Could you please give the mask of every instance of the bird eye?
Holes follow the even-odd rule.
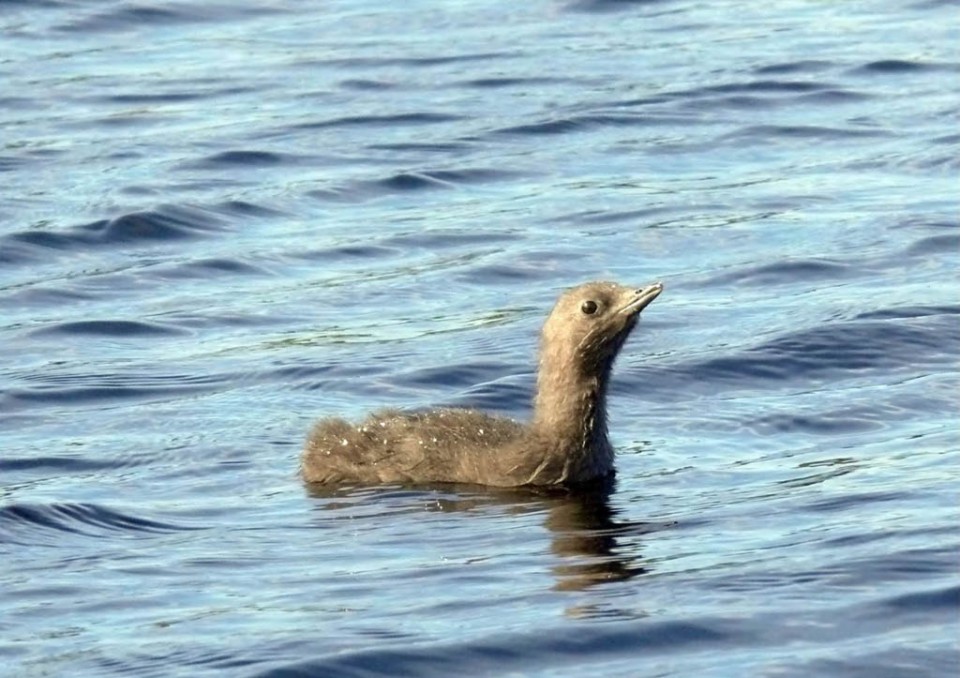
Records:
[[[581,304],[581,309],[584,314],[590,315],[594,314],[598,310],[598,306],[596,302],[592,300],[586,300]]]

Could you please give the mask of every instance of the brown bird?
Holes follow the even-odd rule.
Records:
[[[609,282],[589,282],[566,291],[559,297],[542,330],[534,411],[529,425],[469,409],[440,409],[417,413],[388,410],[374,413],[358,425],[338,418],[319,420],[309,435],[302,459],[303,480],[313,483],[468,483],[502,487],[532,485],[541,486],[581,484],[614,474],[613,451],[607,436],[606,395],[612,367],[619,351],[637,323],[640,314],[664,289],[660,282],[636,289]]]

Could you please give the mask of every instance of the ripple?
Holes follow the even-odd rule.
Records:
[[[462,82],[461,85],[465,87],[481,89],[495,89],[517,87],[529,87],[538,85],[553,84],[565,84],[571,82],[571,79],[566,78],[546,77],[487,77],[473,79]]]
[[[943,588],[918,592],[912,592],[883,600],[883,607],[890,608],[894,612],[924,612],[934,610],[946,610],[954,612],[960,608],[960,586],[950,586]]]
[[[412,232],[389,237],[383,240],[382,244],[406,247],[421,247],[429,249],[442,249],[468,247],[480,244],[507,243],[521,239],[521,235],[516,233],[493,230],[485,230],[480,232],[468,231],[457,229],[432,229]]]
[[[919,240],[911,245],[907,250],[907,255],[921,255],[934,254],[955,253],[960,250],[960,235],[940,235],[938,236],[932,236]]]
[[[233,258],[215,257],[195,261],[185,262],[168,269],[154,272],[156,277],[162,279],[209,279],[227,274],[232,275],[255,276],[270,275],[269,271],[262,267]]]
[[[673,0],[576,0],[566,5],[566,9],[570,11],[603,14],[617,12],[634,10],[640,7],[653,6],[666,4],[670,4]]]
[[[336,201],[358,201],[402,193],[450,189],[462,186],[506,180],[521,175],[518,172],[485,168],[465,168],[450,170],[403,171],[380,179],[355,181],[337,188],[311,190],[305,194],[311,197]]]
[[[353,57],[332,59],[320,61],[303,61],[300,65],[311,66],[322,65],[343,68],[356,68],[363,69],[390,66],[389,67],[399,66],[419,68],[482,61],[490,61],[519,56],[517,52],[482,52],[454,55],[411,57],[366,57]]]
[[[416,369],[395,375],[396,382],[402,385],[415,387],[422,386],[442,385],[453,387],[468,387],[511,374],[510,367],[500,362],[465,362],[448,366]]]
[[[29,333],[35,336],[60,335],[86,335],[116,337],[174,336],[186,334],[186,331],[166,324],[140,321],[120,320],[91,320],[85,321],[61,322],[34,330]]]
[[[192,167],[207,169],[218,169],[236,166],[262,167],[275,165],[296,163],[300,158],[294,155],[262,151],[237,150],[239,151],[227,151],[214,154],[193,163]]]
[[[767,435],[790,432],[798,432],[819,435],[832,436],[850,434],[885,428],[887,424],[884,408],[872,407],[850,408],[823,413],[803,415],[795,414],[775,414],[754,419],[748,426],[751,430]]]
[[[181,205],[162,205],[154,209],[129,213],[113,219],[106,219],[58,230],[36,228],[7,235],[0,237],[0,243],[6,250],[4,259],[9,262],[26,262],[41,259],[50,250],[60,250],[73,251],[86,249],[92,246],[109,246],[134,245],[183,240],[202,237],[224,229],[223,219],[209,210]]]
[[[308,123],[303,123],[293,126],[294,129],[316,129],[363,126],[379,126],[391,128],[399,126],[410,126],[454,122],[463,120],[463,116],[451,114],[427,112],[414,112],[401,114],[379,115],[347,116]]]
[[[216,390],[231,377],[224,375],[206,375],[180,374],[158,375],[114,373],[92,373],[82,372],[63,374],[29,374],[20,378],[29,386],[0,389],[0,409],[11,412],[33,405],[46,406],[53,403],[65,403],[75,407],[94,404],[105,401],[126,400],[151,400],[173,398]]]
[[[109,10],[96,13],[80,19],[73,20],[58,27],[60,31],[82,34],[104,32],[126,31],[168,25],[172,26],[211,22],[223,22],[228,20],[279,12],[279,9],[257,7],[253,8],[219,3],[203,6],[188,4],[177,5],[173,4],[162,5],[121,2]]]
[[[684,364],[669,368],[642,368],[628,378],[644,385],[646,389],[656,388],[659,394],[677,393],[681,383],[699,388],[715,388],[720,385],[757,387],[776,382],[808,383],[813,381],[859,377],[869,373],[930,368],[952,364],[960,355],[960,328],[951,316],[918,316],[920,323],[889,320],[854,320],[827,324],[812,329],[789,333],[737,354]]]
[[[158,534],[194,530],[202,528],[159,521],[91,503],[56,503],[48,504],[26,503],[15,503],[0,507],[0,543],[14,543],[24,545],[34,543],[46,532],[64,532],[88,536],[113,538],[118,532],[130,537],[146,537]]]
[[[802,73],[812,73],[821,72],[833,68],[834,64],[830,61],[818,60],[800,60],[757,67],[754,72],[761,75],[772,75]]]
[[[831,127],[815,125],[765,125],[750,125],[720,137],[719,141],[728,141],[739,142],[743,140],[763,141],[780,140],[787,138],[828,141],[832,140],[847,139],[873,138],[893,135],[889,132],[877,129]]]
[[[603,127],[641,127],[683,124],[696,124],[687,117],[676,115],[645,113],[599,113],[599,112],[573,115],[530,123],[505,127],[491,131],[490,136],[537,136],[567,134]]]
[[[646,656],[683,650],[690,652],[708,652],[712,647],[745,639],[747,635],[742,623],[733,619],[710,621],[625,621],[616,625],[574,625],[552,630],[547,634],[521,634],[466,643],[436,644],[426,647],[399,647],[343,653],[325,658],[294,663],[258,674],[264,678],[292,678],[318,676],[362,678],[380,676],[414,676],[425,678],[459,674],[466,665],[473,674],[494,675],[541,673],[547,666],[562,666],[569,670],[571,664],[587,668],[594,662],[608,661],[622,652],[641,653]]]
[[[885,59],[867,63],[850,71],[851,74],[858,75],[890,74],[913,73],[924,71],[939,70],[939,66],[920,62],[897,59]]]
[[[743,269],[711,278],[703,284],[709,287],[722,283],[739,283],[762,287],[774,284],[790,284],[801,280],[808,281],[844,278],[855,274],[852,266],[822,259],[786,261]]]

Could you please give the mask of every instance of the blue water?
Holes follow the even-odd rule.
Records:
[[[21,676],[951,676],[960,667],[960,510],[958,506],[960,31],[955,2],[728,2],[662,1],[213,3],[44,0],[0,4],[0,675]],[[304,488],[297,476],[299,448],[312,421],[327,414],[357,417],[376,407],[476,406],[523,418],[529,413],[537,329],[560,289],[597,277],[667,286],[629,342],[615,372],[609,421],[619,457],[615,489],[571,496],[465,487]]]

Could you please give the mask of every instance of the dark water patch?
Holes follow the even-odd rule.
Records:
[[[422,172],[401,172],[385,179],[376,181],[372,185],[395,191],[419,190],[427,188],[447,188],[459,185],[482,183],[507,179],[518,174],[508,171],[478,168],[461,170],[438,170]]]
[[[348,116],[295,125],[293,129],[318,129],[344,127],[369,126],[392,128],[399,126],[413,126],[455,122],[463,120],[463,116],[452,114],[422,112],[397,114],[381,115]]]
[[[218,390],[230,377],[222,375],[169,374],[163,375],[112,373],[77,373],[57,374],[35,375],[26,379],[29,387],[0,390],[0,410],[11,412],[33,407],[46,407],[53,404],[65,404],[75,408],[100,405],[105,402],[137,400],[150,401],[179,398]]]
[[[419,247],[432,250],[437,249],[445,249],[514,242],[523,239],[522,234],[493,229],[486,229],[474,231],[466,231],[458,229],[432,229],[412,232],[389,237],[381,241],[382,245],[394,246],[403,248],[410,247]]]
[[[312,261],[341,261],[353,259],[378,259],[396,257],[402,254],[402,248],[385,246],[378,244],[341,244],[335,246],[305,251],[298,253],[296,258]]]
[[[892,136],[891,132],[877,129],[843,128],[812,125],[751,125],[719,137],[720,142],[737,142],[748,141],[770,143],[786,138],[793,139],[828,141],[847,139],[866,139],[887,136]]]
[[[164,93],[148,92],[144,92],[116,94],[100,97],[99,100],[106,102],[125,104],[134,104],[139,105],[148,104],[181,103],[193,101],[210,97],[210,92],[168,92]]]
[[[783,383],[805,384],[865,377],[872,374],[946,368],[960,358],[960,325],[952,318],[942,318],[938,316],[915,322],[888,320],[856,320],[830,323],[811,329],[788,334],[736,354],[659,369],[647,367],[622,376],[651,396],[677,398],[691,388],[700,391],[726,387],[769,388]]]
[[[516,284],[523,281],[549,280],[554,278],[554,272],[544,268],[531,261],[522,261],[512,264],[499,264],[495,263],[472,266],[467,270],[457,275],[458,280],[479,284]]]
[[[190,239],[200,237],[223,230],[225,224],[221,217],[208,210],[180,205],[162,205],[154,209],[129,213],[113,219],[105,219],[86,224],[55,230],[37,228],[0,236],[0,257],[7,261],[22,263],[42,258],[52,250],[83,250],[91,246],[109,246],[152,243]]]
[[[483,61],[492,61],[523,56],[521,52],[487,52],[441,56],[401,57],[386,56],[380,57],[355,57],[332,59],[320,61],[316,60],[301,62],[301,65],[310,66],[320,65],[341,68],[347,68],[366,69],[382,67],[403,67],[420,68]]]
[[[852,75],[879,75],[894,74],[915,73],[927,71],[935,71],[944,68],[944,66],[916,61],[912,61],[897,59],[885,59],[870,62],[847,72]]]
[[[688,90],[687,94],[718,93],[807,93],[819,91],[832,87],[825,83],[805,81],[783,80],[754,80],[744,82],[732,83],[710,86],[694,90]]]
[[[227,3],[198,5],[193,3],[159,3],[147,4],[136,2],[120,2],[113,8],[71,21],[58,27],[57,30],[70,33],[94,33],[150,29],[165,26],[174,26],[200,23],[221,22],[281,12],[281,8],[253,7]]]
[[[450,183],[429,174],[410,172],[401,172],[390,177],[372,182],[369,186],[384,189],[384,192],[411,191],[416,191],[426,189],[448,188],[452,186]]]
[[[164,314],[179,327],[195,330],[204,329],[220,329],[233,327],[244,328],[273,328],[291,323],[303,323],[303,315],[291,315],[278,312],[268,313],[262,310],[233,312],[225,310],[219,311],[211,309],[200,313],[194,313],[186,310]],[[290,345],[281,340],[277,340],[276,344],[263,344],[262,347]]]
[[[576,0],[565,5],[565,9],[569,11],[603,14],[634,10],[645,7],[675,4],[675,0]]]
[[[841,496],[824,499],[819,499],[809,503],[805,506],[806,510],[822,513],[844,512],[854,510],[863,511],[870,504],[887,504],[908,501],[915,495],[907,491],[889,491],[887,492],[850,492]],[[873,510],[881,510],[878,506]]]
[[[893,225],[896,228],[908,228],[912,229],[916,228],[933,230],[946,229],[954,230],[960,228],[960,221],[955,217],[951,215],[907,215],[897,220]]]
[[[954,152],[939,155],[931,154],[927,157],[908,159],[904,159],[902,166],[907,168],[914,167],[926,170],[934,170],[944,172],[960,170],[960,157]]]
[[[918,255],[941,254],[956,254],[960,253],[960,235],[941,235],[924,238],[914,243],[906,250],[906,254],[914,256]]]
[[[834,68],[835,64],[829,61],[817,60],[800,60],[795,61],[758,67],[752,71],[759,75],[783,75],[801,73],[817,73]]]
[[[23,169],[26,166],[36,161],[32,158],[20,156],[0,156],[0,172],[10,172]]]
[[[725,96],[714,96],[697,100],[688,105],[692,108],[699,109],[732,109],[751,110],[770,109],[786,103],[782,100],[766,97],[762,97],[742,95],[727,95]],[[796,101],[791,99],[791,105]]]
[[[498,129],[492,133],[502,135],[518,135],[529,136],[563,134],[578,130],[581,126],[578,122],[572,119],[556,119],[535,123],[512,126]]]
[[[534,136],[568,134],[574,132],[587,130],[599,127],[642,126],[670,125],[691,122],[687,119],[674,116],[643,114],[612,114],[597,113],[593,114],[584,114],[507,127],[494,130],[489,134],[496,136]]]
[[[62,388],[54,390],[46,389],[11,389],[5,393],[0,392],[0,404],[14,408],[19,405],[64,403],[74,405],[83,404],[92,405],[99,402],[134,399],[141,400],[151,400],[182,397],[190,392],[201,392],[207,389],[185,387],[155,388],[143,388],[130,386],[122,387],[115,386],[107,387],[88,387]]]
[[[524,173],[505,169],[481,168],[469,168],[465,169],[445,170],[433,170],[423,173],[434,180],[457,185],[479,184],[511,179],[525,175]]]
[[[79,121],[70,125],[79,128],[93,127],[106,128],[113,127],[117,128],[140,127],[164,123],[169,118],[165,115],[153,112],[136,111],[130,112],[113,113],[109,115],[87,120]],[[141,153],[127,150],[103,155],[105,159],[121,161],[128,161],[137,160],[143,157]]]
[[[446,677],[460,674],[466,665],[474,675],[497,675],[538,673],[551,666],[588,667],[618,658],[633,656],[654,656],[684,652],[708,652],[732,644],[746,642],[749,635],[742,623],[733,619],[669,621],[630,620],[619,624],[597,625],[572,624],[561,628],[551,628],[549,633],[526,633],[475,641],[420,647],[400,646],[343,653],[275,668],[258,674],[264,678],[297,678],[311,676],[326,676],[332,678],[371,678],[377,676],[415,676],[419,678]]]
[[[4,6],[8,7],[15,6],[26,6],[31,8],[52,9],[66,7],[70,3],[59,0],[0,0],[0,6]]]
[[[826,436],[847,435],[885,428],[888,426],[889,419],[887,415],[892,408],[883,408],[877,406],[869,408],[857,407],[815,414],[795,414],[781,413],[759,417],[746,424],[747,428],[762,435],[771,435],[779,433],[800,433]],[[905,413],[899,413],[901,418],[906,417]]]
[[[784,480],[777,481],[777,485],[789,488],[803,488],[818,485],[839,477],[846,475],[863,468],[866,464],[858,463],[855,459],[842,457],[837,459],[819,460],[810,463],[800,464],[794,476]]]
[[[887,548],[882,551],[882,556],[872,556],[847,560],[842,565],[847,572],[855,573],[858,581],[871,583],[895,581],[911,583],[926,575],[942,575],[956,572],[956,528],[952,525],[941,529],[926,528],[920,531],[908,531],[899,530],[897,536],[922,533],[927,538],[926,542],[929,546],[891,551]],[[917,494],[909,494],[909,499],[915,499]],[[882,499],[887,494],[881,493],[876,496]]]
[[[953,9],[956,7],[956,0],[921,0],[920,2],[912,3],[909,7],[910,9],[925,10],[931,10],[944,8]]]
[[[344,89],[367,91],[380,91],[392,89],[397,86],[393,83],[379,80],[361,79],[347,79],[340,82],[339,86]]]
[[[871,95],[860,92],[842,89],[827,89],[822,91],[814,92],[797,97],[793,99],[793,103],[810,103],[823,105],[840,104],[844,104],[858,102],[871,98]]]
[[[960,608],[960,586],[950,586],[944,588],[919,592],[912,592],[886,599],[882,602],[880,606],[890,612],[896,613],[901,612],[914,612],[925,613],[933,611],[950,611],[954,615]]]
[[[586,223],[591,224],[608,224],[632,221],[648,221],[654,217],[669,214],[689,214],[685,208],[672,206],[656,206],[644,208],[616,211],[589,209],[568,214],[550,220],[546,223],[560,223],[578,225]],[[714,211],[726,211],[726,206],[705,204],[698,205],[698,213]]]
[[[263,218],[268,217],[285,216],[284,212],[272,208],[241,200],[228,200],[217,204],[214,208],[218,213],[237,216]]]
[[[462,186],[506,180],[522,174],[506,170],[498,170],[486,168],[467,168],[469,169],[451,170],[405,171],[381,179],[356,181],[340,187],[310,190],[305,195],[324,200],[343,202],[363,201],[400,193],[451,189]]]
[[[228,151],[217,153],[187,164],[188,167],[199,169],[210,169],[219,170],[234,167],[253,167],[257,168],[285,164],[285,165],[298,164],[303,158],[289,154],[262,151],[240,150],[238,151]]]
[[[672,102],[683,104],[687,108],[698,110],[717,108],[769,108],[781,106],[792,106],[805,101],[816,103],[841,103],[859,101],[869,98],[867,94],[851,90],[829,82],[814,82],[806,80],[760,79],[720,84],[667,92],[656,96],[612,102],[606,105],[617,107],[630,107],[660,105]],[[697,121],[674,116],[664,118],[665,122],[689,123]]]
[[[90,320],[84,321],[62,322],[32,330],[30,334],[36,336],[64,335],[68,336],[87,335],[109,337],[150,337],[177,336],[186,334],[185,330],[166,324],[151,322],[123,320]]]
[[[191,13],[186,9],[165,8],[157,6],[139,5],[128,3],[122,3],[113,9],[71,22],[61,27],[63,31],[84,33],[103,32],[168,24],[191,23],[202,20],[199,16]]]
[[[841,263],[822,259],[807,259],[781,262],[738,270],[711,278],[703,283],[705,287],[713,287],[719,284],[742,284],[763,287],[775,284],[790,284],[802,281],[828,280],[849,277],[855,274],[852,267]]]
[[[900,644],[883,649],[858,647],[845,650],[844,658],[820,658],[798,662],[794,670],[778,670],[777,674],[783,678],[806,678],[811,676],[846,678],[944,678],[955,673],[960,660],[956,651],[944,645],[942,649],[918,646],[910,647]],[[884,627],[873,629],[879,635],[893,635]],[[937,623],[948,623],[953,620],[943,619]],[[861,629],[862,634],[867,629]]]
[[[83,301],[88,301],[96,298],[95,295],[64,287],[58,287],[38,285],[17,289],[10,292],[4,291],[4,303],[15,305],[34,307],[53,305],[71,304]],[[2,251],[0,251],[0,262],[3,261]]]
[[[14,503],[0,507],[0,543],[15,543],[23,545],[37,542],[38,535],[48,531],[63,532],[89,536],[114,538],[121,536],[135,538],[202,528],[159,521],[89,503],[56,503],[50,504]]]
[[[629,108],[659,106],[672,103],[679,99],[688,98],[685,93],[669,92],[650,96],[637,97],[626,99],[610,100],[604,101],[602,105],[604,109]]]
[[[79,100],[97,105],[104,104],[111,106],[115,112],[88,120],[82,119],[65,125],[80,129],[96,125],[116,125],[146,122],[164,122],[170,120],[172,116],[179,116],[186,107],[180,106],[165,109],[165,105],[189,104],[211,99],[218,99],[258,91],[251,87],[224,85],[215,81],[201,79],[193,84],[194,89],[183,89],[184,83],[176,82],[177,89],[161,92],[139,92],[134,84],[129,87],[130,91],[84,97]]]
[[[960,306],[953,306],[949,305],[941,306],[925,306],[919,305],[869,311],[856,315],[854,319],[870,320],[875,319],[904,319],[944,315],[960,315]]]
[[[100,460],[81,457],[65,457],[39,456],[23,457],[7,456],[0,459],[0,472],[33,471],[41,472],[45,474],[53,473],[68,474],[107,470],[114,470],[120,467],[128,467],[132,464],[128,460],[120,461],[115,459],[111,460]]]
[[[262,267],[233,258],[217,257],[182,263],[168,269],[152,271],[152,275],[160,279],[213,279],[224,274],[250,276],[261,276],[270,275],[269,271]]]
[[[176,240],[194,237],[219,229],[223,223],[221,219],[207,210],[177,205],[164,205],[152,210],[129,213],[113,219],[96,221],[59,232],[35,230],[15,234],[10,238],[39,246],[53,248],[66,248],[73,245],[118,244],[145,241],[155,241]]]
[[[459,83],[460,86],[479,89],[495,89],[517,87],[529,87],[542,85],[565,84],[572,82],[571,78],[544,77],[541,76],[537,77],[488,77],[471,79]]]
[[[471,144],[464,142],[440,143],[400,142],[396,143],[380,143],[370,144],[366,146],[368,149],[379,150],[408,152],[449,153],[460,153],[468,150],[472,148]]]

